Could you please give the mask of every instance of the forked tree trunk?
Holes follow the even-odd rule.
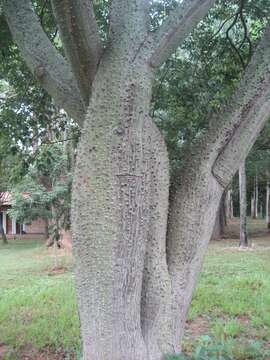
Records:
[[[91,1],[52,0],[66,57],[62,57],[52,45],[42,30],[29,0],[3,0],[4,10],[13,34],[31,70],[59,105],[82,125],[86,107],[88,109],[77,154],[72,197],[72,223],[76,264],[76,287],[80,316],[84,360],[160,360],[168,353],[175,354],[180,352],[185,320],[196,282],[213,228],[216,214],[222,194],[252,146],[269,116],[270,108],[269,46],[270,30],[267,30],[229,106],[225,107],[219,117],[214,114],[208,131],[184,168],[174,180],[168,205],[169,172],[166,146],[149,116],[153,71],[168,58],[202,18],[214,2],[213,0],[191,0],[182,2],[155,33],[150,33],[148,24],[150,0],[113,0],[110,12],[110,28],[106,49],[102,50]]]
[[[180,353],[185,321],[196,282],[214,225],[215,218],[222,195],[262,128],[254,120],[254,111],[264,119],[268,118],[268,107],[264,108],[262,104],[269,88],[268,77],[264,82],[248,74],[235,97],[237,101],[229,108],[223,121],[216,120],[207,134],[198,145],[187,165],[174,180],[170,197],[169,220],[167,225],[168,193],[168,158],[164,142],[148,115],[150,102],[153,73],[142,57],[136,57],[136,51],[113,47],[102,58],[92,86],[92,94],[78,150],[73,189],[72,210],[73,237],[76,262],[76,284],[80,315],[83,346],[83,356],[85,360],[97,360],[101,359],[160,360],[168,353]],[[263,97],[258,97],[253,90],[259,88]],[[255,62],[251,67],[251,72],[257,68]],[[251,90],[246,94],[247,83]],[[239,158],[239,145],[242,150]]]
[[[246,177],[245,162],[240,166],[239,171],[239,187],[240,207],[240,247],[244,248],[249,246],[248,240],[247,229],[247,208],[246,187]]]

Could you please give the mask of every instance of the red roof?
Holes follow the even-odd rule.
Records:
[[[11,199],[12,201],[11,194],[10,192],[9,192],[0,192],[0,204],[3,205],[11,205]]]
[[[12,196],[11,192],[0,192],[0,206],[11,206],[12,204]],[[23,191],[22,195],[25,199],[26,198],[30,196],[30,193],[24,192]]]

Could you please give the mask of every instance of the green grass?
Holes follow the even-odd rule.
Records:
[[[241,360],[254,359],[270,359],[270,236],[260,232],[260,237],[254,238],[254,249],[250,251],[237,251],[237,240],[226,240],[211,243],[193,300],[183,346],[186,355],[183,359]],[[54,262],[53,252],[48,252],[42,241],[24,240],[11,241],[7,246],[0,245],[0,359],[1,357],[1,344],[5,346],[6,351],[5,360],[23,359],[25,354],[32,360],[39,359],[39,354],[45,354],[43,358],[51,360],[76,359],[80,351],[79,324],[75,299],[72,269],[72,259],[68,256],[61,256],[59,264],[63,271],[53,272]],[[256,235],[259,228],[265,226],[261,221],[249,225]]]
[[[184,349],[190,354],[198,352],[204,354],[194,358],[203,359],[207,356],[212,359],[232,359],[236,360],[255,359],[270,359],[270,236],[264,231],[265,225],[263,221],[250,221],[249,228],[254,247],[252,251],[239,251],[237,247],[239,241],[227,239],[211,243],[205,261],[189,314],[189,325],[187,329],[187,335],[184,342]],[[236,222],[230,229],[227,238],[239,227]],[[189,328],[196,329],[194,337],[194,331],[189,331]],[[255,237],[257,233],[261,237]],[[201,323],[203,326],[200,332]]]
[[[62,270],[67,268],[67,272],[61,273],[53,272],[54,260],[53,254],[48,255],[46,247],[39,241],[21,241],[10,241],[9,245],[0,247],[0,262],[1,266],[0,279],[0,342],[8,346],[9,352],[6,359],[21,359],[21,354],[25,349],[32,354],[35,360],[35,351],[59,352],[68,359],[69,355],[78,352],[80,346],[79,331],[79,324],[75,302],[74,289],[70,260],[64,256],[59,260]]]

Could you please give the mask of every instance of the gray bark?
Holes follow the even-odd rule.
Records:
[[[3,244],[6,244],[4,245],[8,244],[8,242],[6,234],[3,227],[2,222],[0,222],[0,231],[2,238]]]
[[[253,219],[257,219],[258,217],[258,182],[257,175],[257,171],[256,169],[256,174],[254,178],[254,188],[251,199],[251,214]]]
[[[183,335],[184,324],[199,270],[214,226],[215,216],[222,193],[229,184],[240,165],[244,160],[269,116],[270,108],[270,85],[269,68],[270,50],[269,46],[270,32],[268,28],[250,64],[246,70],[245,75],[231,101],[229,106],[221,112],[220,118],[214,117],[212,127],[202,142],[198,144],[198,149],[189,161],[185,171],[181,176],[181,180],[176,186],[170,207],[168,230],[168,250],[167,254],[169,270],[172,279],[173,313],[173,332],[175,336],[173,343],[178,344]],[[179,351],[181,346],[176,344],[175,349]]]
[[[79,1],[75,0],[51,0],[58,25],[66,56],[68,58],[85,104],[88,105],[91,89],[91,85],[94,79],[102,51],[102,47],[101,40],[99,36],[92,1],[90,0],[83,0]]]
[[[246,184],[246,175],[245,162],[240,166],[239,171],[239,188],[240,208],[240,247],[244,248],[249,246],[248,240],[247,227],[247,198],[246,191],[247,193]]]
[[[270,229],[270,210],[269,197],[270,193],[269,189],[270,183],[269,185],[269,181],[267,178],[266,189],[266,218],[267,228]],[[268,174],[267,175],[268,177]]]
[[[226,200],[226,218],[231,220],[233,217],[234,216],[233,211],[233,204],[232,189],[230,189],[227,191]]]
[[[259,218],[258,217],[258,195],[259,194],[258,187],[258,178],[257,171],[256,169],[255,184],[255,219]]]
[[[67,62],[52,44],[43,30],[37,16],[34,11],[30,0],[4,0],[2,2],[5,15],[13,37],[16,42],[25,61],[30,70],[44,88],[54,99],[57,105],[62,108],[81,125],[85,114],[85,107],[70,66]]]
[[[92,96],[78,152],[73,191],[72,217],[74,250],[77,261],[76,274],[76,283],[84,348],[84,359],[147,359],[147,351],[141,329],[141,293],[147,233],[149,222],[149,176],[153,160],[148,145],[151,141],[151,134],[147,134],[146,127],[151,96],[151,74],[142,60],[133,63],[134,54],[130,50],[127,55],[130,59],[129,63],[122,60],[125,49],[118,48],[102,60],[92,87]]]
[[[221,238],[220,221],[219,210],[218,213],[217,212],[216,217],[214,227],[211,238],[211,240],[220,240]]]
[[[171,193],[169,217],[167,224],[168,200],[168,158],[165,145],[161,136],[149,117],[153,73],[152,68],[163,62],[206,13],[211,1],[186,1],[187,6],[191,6],[184,16],[179,18],[181,7],[165,22],[157,36],[155,49],[153,39],[149,37],[146,12],[149,3],[144,0],[114,0],[111,5],[109,43],[101,58],[91,86],[91,95],[78,150],[73,186],[72,207],[73,246],[76,262],[76,288],[81,324],[84,360],[146,360],[159,360],[168,352],[175,354],[181,351],[181,344],[186,316],[199,270],[213,229],[215,217],[222,194],[247,154],[268,117],[270,108],[269,64],[270,54],[268,29],[230,105],[221,112],[220,118],[213,118],[210,131],[199,143],[186,167],[175,180]],[[25,25],[33,19],[32,9],[20,13],[17,27],[14,10],[18,0],[5,1],[5,9],[13,33],[30,67],[35,67],[36,61],[30,59],[36,56],[31,44],[29,54],[25,43],[34,41]],[[84,114],[84,110],[80,96],[76,107]],[[67,97],[65,107],[69,108],[75,104]],[[17,33],[21,30],[26,31],[26,40]],[[72,88],[77,95],[78,90],[72,77]],[[22,0],[22,8],[26,10],[27,0]],[[33,39],[44,41],[37,34]],[[57,58],[54,50],[50,56]],[[60,93],[60,99],[63,94],[61,86]]]
[[[225,230],[225,226],[227,225],[226,203],[227,197],[227,192],[225,191],[222,196],[216,217],[215,223],[211,239],[216,240],[220,240],[224,235]]]
[[[175,51],[196,26],[206,15],[215,2],[215,0],[185,0],[178,6],[171,16],[165,20],[160,29],[154,35],[150,35],[148,40],[151,44],[150,48],[149,61],[150,65],[154,67],[160,66]]]
[[[171,282],[167,266],[166,251],[166,241],[169,188],[169,164],[166,146],[162,137],[155,125],[150,121],[147,127],[147,132],[152,133],[151,153],[152,163],[150,183],[150,214],[146,250],[144,266],[141,310],[141,318],[142,332],[148,351],[148,359],[154,359],[161,358],[162,354],[173,353],[173,349],[170,343],[164,342],[164,339],[171,338],[171,334],[169,305],[171,301]]]

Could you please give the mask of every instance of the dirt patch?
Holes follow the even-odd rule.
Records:
[[[202,337],[200,336],[205,335],[209,333],[209,323],[208,319],[202,316],[198,316],[195,320],[188,320],[186,324],[185,330],[185,334],[187,338]]]
[[[61,257],[65,256],[68,257],[72,257],[72,253],[69,251],[68,251],[64,248],[59,248],[61,249],[57,248],[55,251],[55,248],[52,246],[47,248],[48,252],[49,253],[45,254],[53,257],[55,257],[56,254],[58,256],[56,257]]]
[[[2,344],[0,344],[0,360],[3,360],[4,359],[4,355],[8,352],[8,347],[6,345]]]
[[[249,327],[250,325],[250,321],[249,317],[245,315],[240,315],[242,316],[237,316],[237,321],[242,325],[246,327]]]
[[[46,349],[42,351],[38,351],[34,349],[30,344],[29,346],[28,346],[18,353],[14,354],[14,358],[20,360],[66,360],[64,359],[72,360],[76,360],[76,355],[74,354],[68,354],[63,351],[54,352],[49,349]]]
[[[67,272],[69,270],[65,267],[55,267],[57,268],[50,269],[48,273],[48,276],[54,276],[61,275]]]

